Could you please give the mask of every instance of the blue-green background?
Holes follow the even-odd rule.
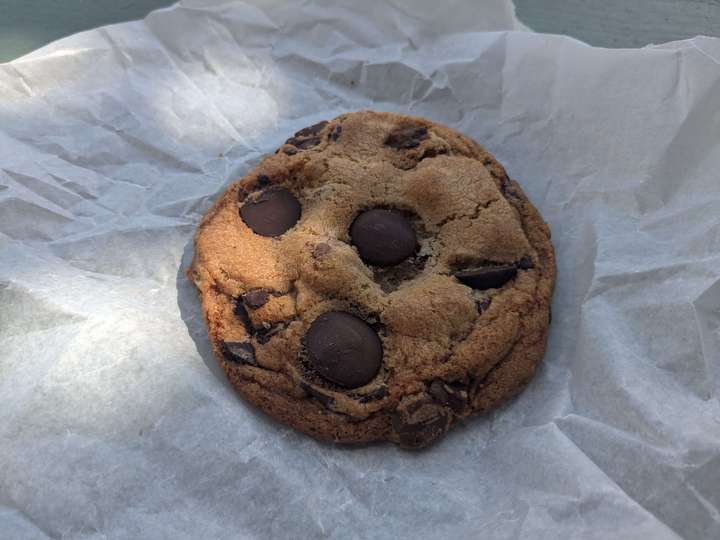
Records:
[[[635,47],[690,37],[699,34],[720,36],[720,0],[515,0],[518,18],[536,31],[571,35],[594,45],[613,47]],[[0,62],[9,61],[61,37],[101,25],[142,18],[150,11],[174,3],[166,0],[0,0]],[[477,2],[479,10],[482,4],[481,0],[468,0]]]
[[[142,18],[154,9],[171,5],[174,1],[162,0],[0,0],[0,62],[9,61],[62,37],[99,26],[118,22]]]

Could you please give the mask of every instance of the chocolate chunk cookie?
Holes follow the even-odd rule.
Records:
[[[199,290],[215,354],[239,394],[272,416],[315,437],[342,442],[389,440],[406,447],[422,447],[438,439],[460,419],[489,410],[513,396],[527,384],[544,354],[555,274],[554,255],[548,227],[515,182],[508,178],[502,166],[476,142],[446,127],[420,118],[367,111],[346,114],[301,130],[248,175],[231,185],[202,220],[195,241],[195,255],[189,274]]]

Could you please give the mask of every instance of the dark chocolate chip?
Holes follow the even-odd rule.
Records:
[[[398,431],[399,444],[406,448],[421,448],[428,445],[445,433],[448,424],[447,420],[448,416],[446,415],[440,415],[431,420],[421,423],[409,425],[402,431]]]
[[[381,342],[376,332],[358,317],[345,312],[332,311],[322,314],[312,323],[305,337],[309,362],[319,374],[329,380],[344,387],[354,388],[365,385],[372,380],[380,369],[383,353]]]
[[[260,188],[264,188],[270,185],[270,179],[268,176],[263,174],[258,174],[257,179],[256,187]]]
[[[257,234],[269,237],[279,236],[295,225],[301,214],[301,207],[299,202],[296,198],[287,188],[280,186],[272,186],[262,191],[256,198],[247,199],[240,209],[241,219]]]
[[[314,248],[312,254],[314,258],[318,259],[323,257],[328,254],[331,250],[330,244],[324,243],[318,243]]]
[[[269,293],[262,289],[254,289],[244,294],[242,298],[246,306],[251,309],[257,309],[261,307],[266,304],[269,299]]]
[[[264,322],[262,327],[256,327],[253,325],[245,306],[241,299],[236,299],[235,301],[234,310],[235,315],[239,318],[249,335],[255,338],[259,344],[266,344],[271,338],[273,336],[285,328],[288,324],[284,323],[279,323],[272,326],[270,323]],[[245,295],[242,299],[245,300]]]
[[[318,136],[314,136],[306,138],[293,137],[287,140],[285,144],[293,145],[297,148],[302,150],[318,145],[321,141]]]
[[[477,310],[479,313],[483,313],[485,311],[490,307],[491,303],[491,298],[484,298],[486,299],[478,300],[476,302],[476,306]]]
[[[244,305],[240,299],[236,299],[234,306],[234,313],[240,320],[245,327],[248,332],[252,334],[253,330],[253,326],[247,311]]]
[[[284,144],[292,145],[300,149],[306,149],[315,146],[321,142],[318,135],[328,123],[327,121],[322,121],[310,126],[302,129],[295,133],[294,136],[287,140]]]
[[[285,328],[285,325],[281,323],[273,325],[272,324],[265,322],[262,327],[254,329],[254,334],[255,338],[260,344],[264,344],[268,342],[273,336]]]
[[[431,148],[426,151],[422,155],[421,159],[430,158],[436,157],[440,155],[447,155],[449,151],[445,148]]]
[[[417,238],[413,226],[403,214],[394,210],[375,208],[362,213],[355,219],[350,228],[350,235],[352,243],[356,246],[361,258],[367,263],[379,266],[389,266],[399,263],[413,254],[417,247]]]
[[[342,125],[339,124],[334,126],[334,127],[329,134],[329,138],[333,141],[337,141],[339,138],[342,132]]]
[[[316,135],[328,124],[328,121],[320,121],[320,122],[304,128],[298,131],[293,135],[296,137],[306,137]]]
[[[524,256],[518,261],[517,266],[520,270],[521,269],[525,270],[534,268],[534,265],[532,259],[528,256]]]
[[[467,390],[462,383],[449,383],[436,379],[431,383],[428,391],[430,395],[443,405],[450,407],[454,412],[459,413],[463,411],[467,403],[468,395]]]
[[[409,149],[419,146],[420,142],[428,137],[428,132],[426,127],[422,126],[401,126],[392,131],[385,139],[384,144],[396,149]]]
[[[514,277],[517,273],[517,269],[515,265],[503,265],[499,266],[492,266],[456,272],[455,275],[462,283],[477,290],[483,290],[500,287]]]
[[[229,361],[236,363],[242,364],[257,365],[254,348],[252,344],[248,342],[222,342],[221,349],[224,357]]]
[[[451,422],[451,414],[447,408],[438,404],[428,394],[418,397],[405,398],[393,414],[391,420],[392,427],[398,436],[399,442],[403,447],[416,448],[426,446],[446,432]],[[408,398],[412,401],[407,403]]]

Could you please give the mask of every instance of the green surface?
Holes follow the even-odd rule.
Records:
[[[0,62],[9,61],[62,37],[81,31],[103,25],[142,18],[152,10],[170,5],[175,2],[165,0],[0,0]]]
[[[514,0],[517,15],[520,20],[537,32],[567,34],[593,45],[608,47],[641,47],[651,43],[661,43],[693,37],[697,35],[720,36],[720,0]]]
[[[515,0],[518,18],[535,31],[570,35],[594,45],[613,47],[634,47],[691,37],[699,34],[720,36],[720,0]],[[150,11],[173,4],[169,0],[0,0],[0,62],[9,61],[59,38],[84,30],[107,24],[143,18]]]

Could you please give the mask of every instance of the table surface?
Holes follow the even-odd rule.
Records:
[[[720,36],[720,0],[514,0],[518,18],[535,31],[570,35],[593,45],[608,47],[636,47],[702,35]],[[0,62],[9,61],[59,38],[84,30],[111,23],[143,18],[150,11],[174,3],[163,0],[0,0]]]

